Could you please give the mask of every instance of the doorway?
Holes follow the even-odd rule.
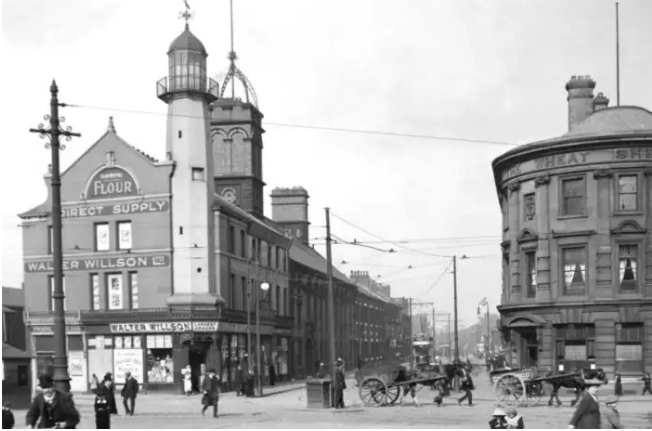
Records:
[[[197,392],[201,392],[201,378],[202,374],[201,365],[206,363],[206,350],[202,348],[204,346],[193,346],[192,350],[189,351],[189,363],[191,370],[191,375],[192,387],[193,391]]]
[[[521,352],[520,357],[521,367],[525,368],[532,367],[537,367],[539,362],[538,355],[538,351],[539,349],[536,328],[522,328],[518,331],[521,339]]]

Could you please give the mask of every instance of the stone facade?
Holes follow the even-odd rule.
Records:
[[[536,366],[557,371],[593,366],[605,369],[609,373],[639,374],[644,371],[652,372],[652,113],[639,107],[606,107],[608,100],[601,94],[593,98],[595,82],[588,77],[572,77],[567,86],[569,93],[569,132],[562,137],[521,146],[497,158],[493,163],[496,185],[503,216],[503,281],[500,311],[503,342],[513,363],[518,366]]]

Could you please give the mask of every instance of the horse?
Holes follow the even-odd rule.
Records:
[[[609,383],[604,370],[600,368],[594,369],[579,369],[571,374],[557,379],[550,371],[546,377],[552,377],[550,381],[552,389],[548,405],[552,406],[555,399],[559,407],[563,404],[558,397],[558,391],[562,388],[573,389],[575,394],[575,398],[571,403],[572,408],[579,400],[583,392],[586,388],[585,380],[597,379],[605,384]]]

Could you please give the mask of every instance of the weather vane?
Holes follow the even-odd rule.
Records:
[[[179,13],[179,19],[183,18],[186,22],[186,26],[188,26],[189,19],[193,19],[192,18],[194,14],[190,11],[190,7],[187,1],[188,0],[184,0],[185,10],[185,11]]]

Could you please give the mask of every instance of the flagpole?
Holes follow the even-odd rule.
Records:
[[[620,72],[619,57],[620,59],[619,52],[619,4],[620,3],[616,2],[616,68],[617,92],[617,106],[620,106]]]

